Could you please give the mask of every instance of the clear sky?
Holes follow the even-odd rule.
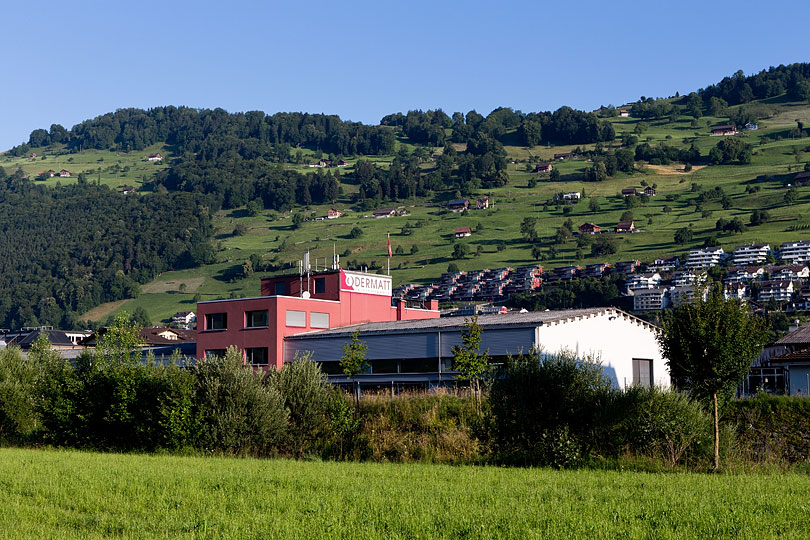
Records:
[[[447,112],[476,110],[484,115],[500,105],[526,111],[553,110],[563,105],[589,110],[608,104],[618,105],[645,96],[666,96],[707,86],[740,69],[749,74],[774,65],[810,61],[810,1],[684,0],[679,2],[585,1],[356,1],[344,2],[219,0],[140,2],[63,1],[9,2],[0,10],[0,54],[4,75],[0,84],[0,150],[26,141],[31,130],[58,122],[68,128],[81,121],[119,108],[182,105],[204,108],[221,107],[231,112],[251,110],[324,112],[367,123],[377,123],[384,114],[412,109],[442,108]]]

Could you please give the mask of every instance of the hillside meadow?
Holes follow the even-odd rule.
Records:
[[[732,538],[739,539],[806,538],[810,507],[810,476],[791,474],[719,475],[676,473],[647,473],[591,470],[566,471],[462,466],[370,464],[112,454],[67,451],[2,449],[0,455],[0,537],[17,539],[174,538],[215,539],[308,538],[394,539],[401,538],[546,538],[588,539],[599,538],[657,539]]]
[[[685,173],[683,162],[657,166],[638,161],[635,174],[618,173],[602,182],[583,182],[583,173],[591,164],[585,159],[553,163],[561,174],[558,182],[530,172],[536,162],[550,160],[555,153],[576,151],[577,145],[543,145],[530,148],[506,144],[509,180],[506,186],[478,191],[477,196],[489,196],[494,208],[460,215],[446,212],[443,205],[456,194],[446,189],[431,196],[380,202],[378,207],[398,207],[409,215],[385,219],[370,219],[371,210],[361,210],[353,200],[358,188],[351,175],[358,158],[350,158],[348,167],[340,168],[342,194],[334,205],[313,205],[288,212],[263,211],[252,217],[243,207],[215,213],[217,262],[202,267],[166,273],[144,286],[138,298],[103,305],[79,317],[101,322],[116,311],[143,308],[154,322],[167,321],[174,312],[192,310],[197,300],[258,295],[260,271],[244,278],[240,266],[253,254],[278,268],[295,269],[306,250],[322,266],[336,251],[345,267],[349,261],[385,272],[388,234],[395,254],[390,261],[394,287],[404,283],[436,281],[452,262],[462,270],[540,264],[547,270],[564,265],[635,259],[649,261],[659,256],[681,255],[713,238],[727,251],[749,242],[778,243],[810,238],[810,188],[799,188],[796,202],[785,205],[786,184],[808,161],[810,138],[793,139],[788,135],[798,119],[810,124],[810,107],[781,97],[745,105],[760,118],[758,130],[745,132],[739,136],[754,148],[750,165],[697,165]],[[40,149],[37,158],[0,156],[0,163],[8,172],[18,167],[34,177],[41,170],[67,168],[74,174],[71,178],[45,180],[44,185],[75,182],[78,172],[85,171],[87,179],[117,188],[123,185],[141,186],[175,157],[172,146],[157,144],[139,152],[84,151],[68,155],[61,145]],[[598,237],[593,239],[615,238],[617,253],[605,256],[593,255],[589,244],[578,246],[575,239],[556,246],[552,240],[557,229],[569,219],[575,227],[591,221],[610,231],[627,209],[619,194],[624,187],[656,186],[657,195],[631,212],[639,233]],[[637,143],[666,144],[685,149],[694,143],[705,157],[721,138],[709,136],[711,126],[729,122],[728,117],[703,116],[693,127],[690,115],[643,122]],[[746,224],[754,209],[767,210],[771,220],[738,234],[714,231],[717,220],[739,218]],[[641,122],[638,118],[610,118],[617,138],[603,147],[619,149],[622,136],[634,134]],[[536,218],[541,255],[537,257],[520,232],[520,222],[527,217]],[[468,246],[467,258],[453,260],[454,228],[468,226],[475,231],[472,236],[458,241]],[[584,199],[576,206],[548,204],[556,192],[583,192]],[[732,204],[724,210],[719,198],[697,206],[695,200],[701,192],[721,188]],[[317,157],[312,150],[302,149],[303,163],[283,166],[303,173],[317,171],[306,164]],[[691,226],[694,238],[686,244],[674,244],[674,231]],[[398,131],[397,149],[413,150],[419,147]],[[370,156],[362,158],[386,168],[394,156]],[[319,220],[333,206],[345,214],[337,220]],[[161,152],[166,158],[162,164],[149,163],[145,158],[151,152]],[[309,219],[296,228],[291,221],[296,212]],[[420,165],[425,173],[435,166],[430,159]],[[359,238],[350,235],[355,226],[364,232]],[[593,150],[593,144],[578,146],[583,150]],[[466,149],[464,144],[452,145],[459,151]],[[732,115],[738,107],[729,107],[727,114]],[[590,209],[593,200],[599,209]]]

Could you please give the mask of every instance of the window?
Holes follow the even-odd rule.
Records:
[[[274,284],[275,290],[275,295],[278,296],[282,296],[287,294],[286,282],[277,282]]]
[[[311,328],[320,328],[329,329],[329,313],[310,312],[310,324]]]
[[[632,359],[633,367],[633,385],[639,385],[645,387],[649,387],[653,385],[652,360],[646,359]]]
[[[326,279],[324,278],[316,278],[315,281],[315,292],[316,294],[321,293],[325,293],[325,283]]]
[[[306,312],[302,311],[286,310],[286,326],[293,327],[306,327]]]
[[[398,360],[373,360],[369,362],[371,366],[371,372],[376,374],[379,373],[398,373]]]
[[[205,330],[223,330],[227,329],[227,313],[214,313],[210,314],[205,314]]]
[[[224,349],[211,349],[205,351],[205,358],[208,359],[215,358],[217,357],[222,358],[225,356],[226,350]]]
[[[260,328],[268,326],[268,310],[259,310],[257,311],[249,311],[245,312],[245,328]]]
[[[257,348],[245,348],[246,358],[247,362],[252,365],[268,365],[268,349],[265,347],[261,347]]]

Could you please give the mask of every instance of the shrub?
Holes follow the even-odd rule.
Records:
[[[321,370],[319,364],[311,360],[311,352],[304,355],[297,355],[293,361],[285,364],[281,370],[269,372],[266,385],[280,396],[289,419],[289,428],[287,432],[286,445],[288,452],[295,456],[300,456],[309,453],[320,453],[323,439],[327,436],[329,425],[329,415],[333,392],[326,376]]]
[[[286,435],[288,415],[282,398],[276,390],[263,384],[262,377],[243,366],[241,351],[233,346],[228,348],[224,357],[216,357],[200,363],[194,370],[196,390],[194,403],[195,417],[199,425],[197,444],[201,449],[229,454],[269,455],[282,441]]]
[[[502,459],[510,462],[562,466],[573,464],[589,454],[599,409],[611,396],[611,384],[599,363],[592,359],[578,360],[573,353],[562,351],[556,354],[543,354],[535,352],[508,359],[501,376],[494,381],[490,395],[490,401],[493,417],[495,446]],[[560,447],[555,447],[555,439],[564,435],[566,442]]]
[[[737,426],[739,450],[743,458],[753,463],[775,463],[781,465],[810,462],[810,397],[771,396],[764,394],[751,399],[733,401],[729,404],[725,415],[728,421]]]
[[[38,419],[35,410],[35,386],[37,374],[34,365],[24,359],[19,349],[15,347],[0,349],[0,441],[17,442],[24,440],[34,432],[38,424]]]

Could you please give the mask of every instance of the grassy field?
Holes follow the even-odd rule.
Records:
[[[102,454],[61,451],[5,449],[0,450],[0,537],[17,539],[174,538],[213,539],[314,538],[388,539],[407,538],[559,538],[592,540],[596,538],[659,539],[733,538],[737,539],[806,538],[809,515],[810,477],[803,475],[743,475],[661,474],[602,471],[563,471],[485,467],[302,462],[265,460]]]
[[[339,220],[305,221],[298,229],[292,226],[292,214],[267,211],[252,218],[242,209],[219,211],[215,217],[218,262],[202,268],[164,274],[144,287],[139,298],[100,307],[83,316],[100,321],[118,310],[143,307],[155,322],[167,320],[174,312],[193,309],[195,292],[202,299],[254,296],[259,292],[259,274],[240,280],[229,279],[252,254],[292,269],[307,250],[320,265],[336,251],[345,263],[353,259],[364,265],[386,267],[388,233],[394,250],[401,249],[390,261],[394,284],[436,281],[452,261],[464,270],[542,263],[546,270],[563,265],[634,259],[648,261],[663,255],[679,255],[715,236],[726,252],[751,241],[777,244],[790,240],[810,239],[810,188],[800,188],[798,201],[789,207],[783,203],[787,180],[810,160],[810,138],[792,140],[787,134],[800,118],[810,125],[810,108],[806,104],[788,103],[778,99],[746,105],[758,111],[760,130],[741,135],[755,149],[750,165],[696,166],[689,173],[682,172],[683,164],[641,165],[635,175],[621,173],[603,182],[583,182],[583,172],[590,164],[584,159],[553,163],[562,175],[557,183],[531,173],[529,159],[550,160],[554,153],[573,151],[576,146],[507,147],[509,183],[501,188],[478,191],[478,196],[489,195],[495,208],[461,215],[444,212],[444,203],[454,195],[446,190],[433,196],[379,204],[404,208],[409,216],[372,220],[367,212],[356,211],[353,199],[358,187],[349,180],[352,167],[341,168],[343,195],[334,206],[346,213]],[[141,152],[121,153],[96,150],[67,155],[58,146],[35,158],[0,156],[0,164],[9,172],[18,166],[34,177],[40,170],[69,168],[73,178],[46,180],[45,185],[75,181],[78,172],[84,171],[89,179],[115,187],[126,184],[138,186],[166,165],[149,163],[144,158],[153,151],[172,156],[171,148],[157,145]],[[555,231],[569,218],[575,226],[591,221],[610,231],[627,209],[618,194],[625,187],[642,188],[642,182],[656,187],[658,195],[631,213],[641,233],[609,236],[617,240],[617,254],[591,257],[589,245],[578,247],[574,239],[556,248],[556,256],[549,252]],[[727,123],[729,117],[702,117],[694,128],[686,115],[673,122],[666,120],[649,121],[638,142],[663,143],[683,148],[696,143],[704,156],[721,139],[709,136],[710,126]],[[741,234],[715,232],[717,219],[739,217],[747,224],[753,209],[768,210],[772,219]],[[535,217],[544,255],[539,262],[532,257],[532,246],[521,238],[520,221],[525,217]],[[731,200],[732,206],[725,211],[718,200],[696,208],[692,183],[706,190],[721,187]],[[480,230],[459,242],[469,245],[469,257],[453,261],[453,229],[467,225],[475,230],[480,223]],[[570,208],[546,204],[557,192],[584,191],[585,199]],[[639,119],[612,118],[617,137],[608,147],[618,148],[622,134],[633,134]],[[695,236],[689,244],[677,245],[672,241],[676,229],[691,225]],[[314,171],[306,165],[317,157],[311,150],[303,150],[303,164],[287,166],[300,172]],[[325,215],[329,206],[312,206],[295,210],[311,218]],[[392,155],[368,158],[386,168]],[[349,233],[356,226],[365,232],[360,238],[352,238]],[[240,223],[248,229],[245,235],[232,234]],[[595,213],[588,208],[592,198],[600,205]],[[528,188],[531,177],[538,179],[535,188]],[[408,235],[403,228],[408,223],[415,226]],[[405,139],[397,145],[413,148]],[[428,171],[433,162],[421,165]],[[795,227],[805,223],[807,230]]]

